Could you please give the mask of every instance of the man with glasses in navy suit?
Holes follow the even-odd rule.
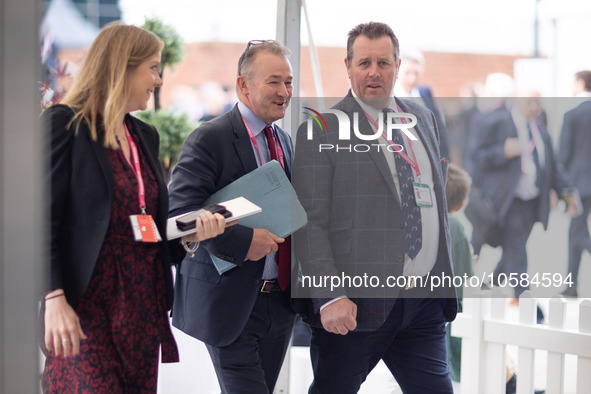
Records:
[[[276,262],[276,254],[286,241],[264,229],[253,229],[238,224],[229,228],[224,235],[203,243],[192,253],[188,253],[177,270],[173,311],[173,325],[189,335],[205,342],[215,368],[222,394],[272,394],[291,336],[295,314],[282,279],[281,258]],[[207,198],[235,180],[273,159],[280,161],[289,178],[291,171],[292,146],[290,136],[274,123],[285,115],[292,93],[293,73],[288,59],[289,50],[277,41],[250,41],[239,61],[236,87],[239,101],[231,111],[203,124],[191,133],[183,145],[170,185],[170,216],[201,208]],[[219,275],[209,254],[237,266]]]

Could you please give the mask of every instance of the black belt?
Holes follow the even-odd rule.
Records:
[[[260,287],[259,291],[262,293],[273,293],[280,292],[282,291],[279,285],[277,280],[261,280],[259,281]]]

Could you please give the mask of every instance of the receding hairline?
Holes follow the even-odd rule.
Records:
[[[248,72],[260,53],[270,53],[280,57],[284,57],[289,62],[289,58],[291,54],[291,50],[287,47],[279,42],[274,40],[265,40],[261,43],[252,45],[243,51],[243,52],[239,58],[238,65],[238,75],[244,75],[245,70]]]
[[[291,76],[293,79],[293,69],[290,62],[288,57],[284,55],[275,53],[274,52],[262,50],[258,52],[252,57],[250,62],[248,63],[246,68],[243,66],[241,74],[244,77],[249,79],[252,78],[255,63],[262,57],[267,55],[272,56],[285,62],[289,67],[291,71]],[[277,73],[273,73],[265,78],[280,78],[283,76]]]

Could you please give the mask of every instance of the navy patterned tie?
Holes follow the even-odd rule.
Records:
[[[415,201],[413,184],[414,179],[412,170],[410,166],[398,153],[394,153],[397,173],[399,180],[401,202],[405,225],[405,250],[407,255],[412,259],[414,259],[422,247],[422,227],[421,212]],[[404,146],[400,130],[393,130],[393,142],[399,145]]]

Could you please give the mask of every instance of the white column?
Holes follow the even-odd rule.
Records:
[[[40,74],[39,2],[35,0],[0,0],[0,221],[0,393],[39,393],[38,302],[41,276],[44,272],[46,224],[43,213],[44,202],[49,199],[48,192],[44,187],[43,157],[46,151],[43,134],[38,126],[39,111],[40,107],[38,85]]]

